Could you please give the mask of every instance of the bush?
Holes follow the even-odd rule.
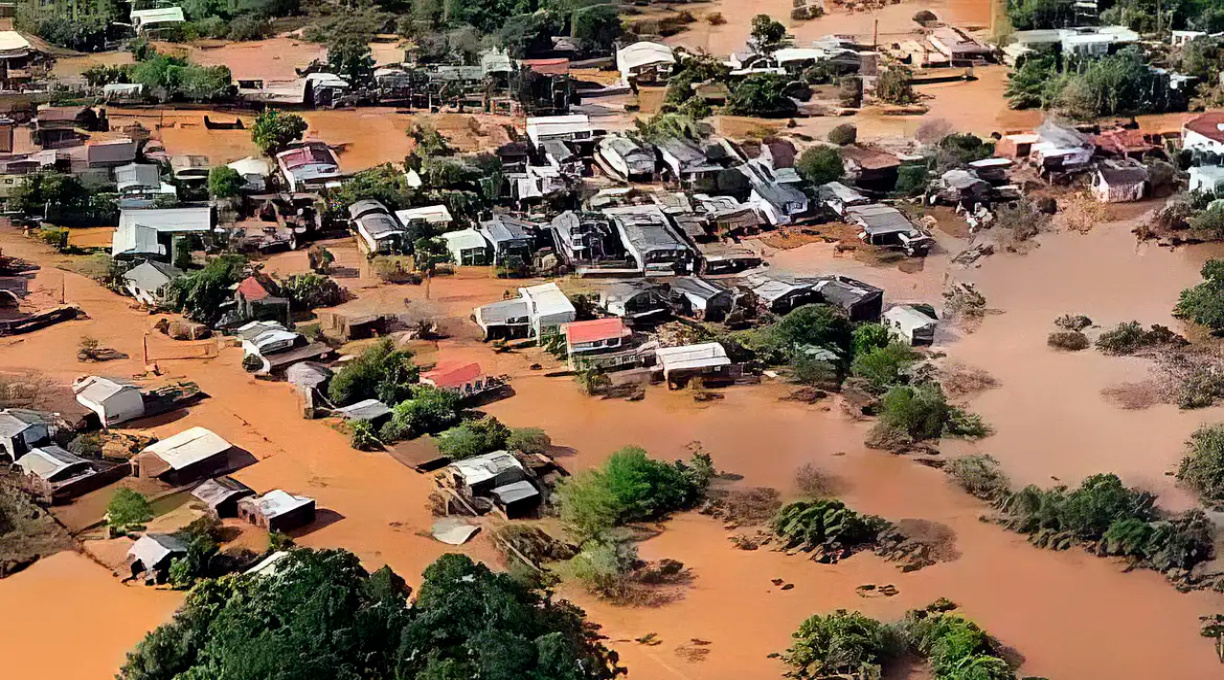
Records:
[[[947,463],[944,469],[962,489],[974,496],[987,501],[999,500],[1009,493],[1010,483],[1006,475],[1001,471],[997,460],[986,454],[976,454],[953,459]]]
[[[818,551],[813,558],[826,562],[834,562],[859,550],[875,544],[879,533],[891,525],[881,517],[857,513],[836,499],[819,499],[808,501],[796,501],[782,507],[775,516],[771,525],[772,532],[779,538],[782,549],[789,550],[800,548],[806,551]]]
[[[388,442],[442,431],[459,424],[461,412],[460,397],[453,392],[422,385],[411,387],[411,397],[394,406],[391,420],[385,424],[380,431],[380,438]]]
[[[891,66],[881,72],[877,79],[875,92],[875,96],[883,102],[898,105],[906,105],[915,103],[918,99],[913,89],[911,72],[903,66]]]
[[[885,429],[905,435],[916,441],[936,439],[942,436],[951,414],[951,409],[941,388],[937,384],[925,383],[915,386],[894,386],[882,398],[879,426]]]
[[[630,587],[630,575],[638,563],[638,554],[635,546],[628,541],[611,539],[596,539],[585,542],[581,551],[565,565],[565,570],[570,577],[578,581],[590,592],[605,598],[620,599],[625,597]]]
[[[277,109],[268,109],[258,114],[251,129],[252,140],[262,153],[269,156],[273,156],[283,150],[290,143],[301,140],[308,126],[305,120],[301,116],[291,113],[283,113]]]
[[[881,665],[899,651],[899,640],[891,628],[860,613],[840,609],[832,614],[812,616],[804,621],[793,635],[792,645],[781,657],[792,669],[790,677],[813,680],[832,677],[876,678],[881,676]]]
[[[925,27],[931,24],[938,22],[938,18],[934,13],[929,10],[921,10],[913,15],[913,21]]]
[[[1224,332],[1224,260],[1209,260],[1203,266],[1200,272],[1205,282],[1181,292],[1178,302],[1173,311],[1174,316],[1191,321],[1207,328],[1214,333]]]
[[[898,167],[898,176],[895,188],[896,193],[902,196],[916,196],[925,192],[929,183],[930,171],[926,165],[918,164],[906,164]]]
[[[1050,333],[1047,340],[1048,345],[1055,348],[1070,351],[1077,351],[1085,349],[1091,346],[1091,342],[1086,335],[1078,331],[1060,331]]]
[[[489,417],[479,420],[467,421],[444,431],[436,438],[439,451],[452,460],[459,460],[473,457],[500,450],[505,450],[511,430],[494,417]]]
[[[853,124],[845,123],[835,127],[828,133],[827,138],[830,143],[842,146],[853,144],[857,141],[857,128]]]
[[[1177,478],[1197,494],[1205,505],[1212,509],[1224,509],[1224,425],[1203,426],[1193,433],[1187,443],[1187,451],[1180,464]]]
[[[840,153],[836,147],[824,146],[815,146],[804,151],[797,160],[795,166],[798,173],[811,184],[817,186],[842,179],[845,173],[844,165]]]
[[[223,255],[209,261],[203,269],[192,272],[173,281],[166,297],[167,303],[174,310],[183,313],[187,318],[210,326],[216,324],[221,318],[225,303],[232,299],[232,287],[241,281],[246,270],[246,259],[237,255]]]
[[[772,74],[754,74],[746,77],[733,89],[726,102],[726,112],[735,115],[762,117],[786,117],[796,115],[797,106],[790,96],[796,85],[789,76]],[[806,86],[799,84],[806,91]]]
[[[893,342],[884,347],[877,347],[856,355],[851,365],[851,373],[856,377],[865,379],[873,390],[879,393],[883,393],[893,386],[903,382],[909,368],[921,357],[910,346],[899,342]]]
[[[756,329],[745,336],[745,344],[765,363],[776,365],[790,362],[796,353],[808,347],[827,349],[842,357],[850,356],[854,326],[844,317],[828,305],[811,304],[796,308],[774,324]]]
[[[129,488],[121,487],[115,491],[107,506],[106,520],[112,534],[121,535],[138,528],[154,517],[151,505],[143,495]]]
[[[528,427],[526,428],[513,428],[506,440],[504,445],[509,450],[525,454],[543,454],[548,452],[552,445],[551,438],[541,428]]]
[[[282,296],[287,297],[293,309],[307,311],[320,307],[329,307],[337,305],[345,301],[347,294],[346,290],[333,279],[314,273],[297,273],[277,282]]]
[[[724,16],[721,13],[715,12],[706,15],[706,20],[709,25],[714,26],[718,26],[726,24],[727,22]]]
[[[387,404],[396,404],[412,396],[412,384],[418,380],[419,370],[413,363],[411,352],[397,348],[391,339],[387,337],[366,349],[355,359],[344,364],[331,380],[328,390],[329,400],[338,405],[346,405],[367,399],[377,399]]]
[[[353,421],[349,424],[349,433],[350,445],[355,449],[365,451],[373,450],[379,447],[379,443],[374,426],[370,421],[364,419]]]
[[[1096,347],[1102,352],[1112,355],[1128,355],[1142,350],[1160,345],[1175,344],[1185,344],[1185,340],[1165,326],[1153,325],[1147,331],[1136,321],[1122,323],[1112,329],[1103,332],[1096,342]]]
[[[235,18],[229,22],[227,35],[230,40],[237,41],[249,41],[260,40],[271,37],[274,33],[271,21],[253,14],[245,14]]]
[[[246,183],[245,179],[235,170],[227,166],[218,166],[210,169],[208,179],[209,194],[216,199],[234,198],[240,195]]]
[[[714,472],[709,456],[701,453],[695,454],[688,465],[679,461],[669,464],[649,458],[645,450],[630,446],[613,453],[602,467],[580,473],[564,480],[557,489],[561,520],[576,537],[583,541],[603,536],[613,528],[627,523],[658,519],[674,511],[691,508],[703,498]]]
[[[1055,320],[1054,324],[1061,329],[1069,331],[1081,331],[1093,325],[1091,319],[1083,315],[1078,315],[1066,314]]]

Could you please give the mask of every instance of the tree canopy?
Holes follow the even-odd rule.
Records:
[[[610,680],[624,671],[577,608],[455,553],[444,555],[427,568],[412,608],[407,607],[410,591],[403,579],[386,567],[368,574],[355,555],[341,550],[313,551],[296,547],[279,563],[276,576],[236,575],[203,580],[193,588],[172,622],[155,629],[130,653],[118,676],[122,680],[155,680],[269,678],[324,680],[401,680],[483,678],[558,680]]]
[[[257,115],[251,130],[252,140],[259,149],[265,154],[271,156],[283,150],[290,143],[301,140],[308,126],[305,120],[301,116],[291,113],[284,113],[276,109],[267,109]]]
[[[816,186],[839,180],[845,175],[844,165],[840,152],[836,147],[826,146],[814,146],[804,151],[797,160],[795,166],[797,172],[806,180]]]
[[[344,364],[331,380],[328,389],[329,398],[337,405],[346,405],[367,399],[378,399],[386,404],[395,405],[410,397],[412,386],[418,380],[419,370],[413,362],[411,352],[397,348],[391,338],[386,338],[367,348],[353,360]]]

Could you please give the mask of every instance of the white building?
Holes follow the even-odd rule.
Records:
[[[911,345],[930,344],[934,341],[934,334],[938,321],[924,312],[910,305],[895,305],[884,312],[882,316],[882,322],[892,333]]]
[[[562,325],[575,320],[576,311],[572,303],[553,282],[519,289],[520,295],[528,304],[531,318],[530,323],[532,334],[537,338],[546,333],[559,332]]]
[[[1184,149],[1199,153],[1210,153],[1224,156],[1224,112],[1207,112],[1188,121],[1184,124],[1182,132],[1182,144]]]
[[[143,394],[136,386],[97,376],[90,376],[73,383],[73,389],[78,402],[98,415],[101,425],[105,428],[144,416],[144,403]]]
[[[670,75],[677,60],[673,51],[669,46],[654,42],[642,41],[618,49],[616,55],[617,67],[621,74],[622,82],[627,85],[633,82],[642,82],[651,83],[666,79]]]
[[[1194,166],[1189,169],[1189,181],[1188,192],[1214,193],[1224,188],[1224,167],[1211,165],[1213,166]]]

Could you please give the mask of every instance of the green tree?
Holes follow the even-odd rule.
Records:
[[[875,93],[876,97],[886,103],[897,105],[907,105],[917,102],[917,96],[912,86],[912,74],[909,69],[903,66],[891,66],[882,71],[877,79]]]
[[[839,151],[836,147],[826,146],[814,146],[804,151],[796,161],[795,168],[803,178],[813,185],[817,186],[842,179],[845,173],[844,165]]]
[[[461,398],[453,392],[424,385],[419,385],[412,388],[411,397],[397,404],[393,409],[391,421],[384,425],[380,433],[380,438],[389,441],[414,437],[445,430],[459,423],[461,410]]]
[[[769,364],[787,363],[795,352],[814,347],[830,350],[840,358],[849,357],[852,350],[853,326],[845,317],[828,305],[811,304],[795,308],[775,324],[755,330],[745,338],[748,347],[755,352],[762,361]]]
[[[1202,426],[1192,434],[1187,444],[1187,451],[1180,464],[1177,476],[1178,480],[1184,483],[1199,496],[1204,505],[1215,510],[1224,506],[1224,425]]]
[[[168,305],[193,320],[210,325],[215,324],[222,316],[224,303],[232,298],[232,286],[241,280],[245,271],[246,259],[239,255],[222,255],[210,260],[203,269],[192,272],[173,281],[166,297]]]
[[[1007,7],[1011,25],[1015,30],[1055,29],[1073,25],[1075,8],[1074,3],[1067,0],[1009,0]]]
[[[791,676],[801,679],[812,679],[838,677],[879,677],[882,665],[900,650],[900,643],[895,633],[887,626],[858,612],[852,612],[842,609],[828,615],[817,615],[806,619],[792,636],[792,645],[781,658],[791,667]]]
[[[258,114],[252,127],[252,140],[262,153],[272,156],[280,152],[290,143],[301,140],[307,128],[307,123],[300,115],[289,113],[283,113],[276,109],[268,109]]]
[[[571,16],[571,35],[585,52],[593,54],[606,54],[612,51],[615,41],[624,33],[618,9],[612,4],[596,4],[591,6],[576,9]]]
[[[936,384],[925,383],[913,386],[903,385],[891,388],[882,398],[879,425],[887,430],[905,435],[916,441],[936,439],[942,436],[951,416],[952,410],[941,388]]]
[[[227,199],[239,196],[246,183],[242,175],[232,168],[225,166],[217,166],[210,169],[208,179],[209,194],[215,199]]]
[[[1059,70],[1055,56],[1037,55],[1026,58],[1008,74],[1008,82],[1005,92],[1010,108],[1018,110],[1036,108],[1046,109],[1054,107],[1065,80]]]
[[[894,340],[892,333],[886,326],[878,323],[862,323],[855,327],[852,336],[852,346],[853,356],[857,357],[874,349],[886,347]]]
[[[367,399],[378,399],[387,404],[397,404],[412,396],[412,388],[419,375],[419,370],[412,361],[412,353],[396,347],[392,339],[386,338],[367,348],[355,359],[344,364],[329,383],[328,394],[331,401],[338,405],[346,405]]]
[[[851,367],[851,374],[867,381],[871,388],[881,394],[894,386],[903,383],[909,369],[920,357],[910,346],[899,342],[893,342],[883,347],[876,347],[855,355]]]
[[[1202,267],[1201,272],[1204,282],[1181,292],[1178,302],[1173,311],[1174,316],[1194,322],[1209,329],[1214,333],[1224,332],[1224,260],[1208,260]]]
[[[368,86],[372,83],[375,63],[368,42],[352,36],[340,35],[327,44],[327,56],[329,69],[349,82],[352,87],[357,88]]]
[[[797,88],[806,91],[806,86],[794,83],[789,76],[772,74],[753,74],[744,78],[733,90],[727,100],[726,108],[727,112],[736,115],[763,117],[785,117],[794,115],[798,109],[790,95]]]
[[[333,279],[324,275],[309,272],[293,274],[277,282],[278,293],[289,300],[292,308],[299,310],[311,310],[321,307],[330,307],[342,303],[347,297],[347,291]]]
[[[768,14],[758,14],[752,18],[749,43],[758,52],[764,53],[773,51],[780,47],[786,39],[786,27],[780,22],[773,19]]]
[[[441,433],[436,440],[439,451],[453,460],[465,459],[505,449],[511,430],[494,417],[483,418],[485,419],[466,421]]]
[[[108,526],[113,534],[124,534],[131,530],[138,528],[154,517],[152,507],[143,495],[127,487],[119,487],[112,496],[108,504],[106,517]]]
[[[552,441],[548,434],[540,428],[528,427],[524,428],[513,428],[505,443],[507,449],[526,454],[544,454],[552,447]]]

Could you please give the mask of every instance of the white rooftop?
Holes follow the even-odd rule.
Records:
[[[673,50],[669,46],[658,43],[646,41],[641,41],[616,50],[617,69],[624,73],[631,69],[653,64],[670,63],[675,63],[676,59]]]
[[[499,451],[457,461],[450,465],[461,476],[469,487],[493,479],[500,474],[508,470],[517,469],[522,470],[523,466],[513,455],[505,451]]]
[[[196,426],[148,446],[143,452],[155,454],[174,469],[179,470],[229,450],[233,446],[228,442],[208,429]]]
[[[400,223],[405,225],[414,220],[423,220],[430,223],[448,223],[454,220],[448,208],[444,205],[434,205],[400,210],[395,212],[395,216],[399,219]]]
[[[665,371],[705,368],[712,368],[729,365],[731,363],[722,345],[716,342],[706,343],[676,347],[660,348],[656,351],[656,358]]]
[[[542,316],[558,314],[575,313],[575,309],[570,301],[554,282],[535,286],[519,289],[520,295],[531,304],[532,313],[537,316]]]
[[[456,250],[464,250],[478,248],[486,248],[488,244],[484,237],[475,229],[470,228],[446,233],[440,235],[447,243],[449,249]]]
[[[308,497],[292,495],[285,491],[277,489],[269,492],[252,500],[263,517],[270,519],[286,514],[303,507],[313,504],[314,500]]]
[[[526,125],[526,132],[533,145],[538,146],[542,138],[580,133],[593,131],[588,115],[582,114],[570,114],[566,115],[528,118]]]

